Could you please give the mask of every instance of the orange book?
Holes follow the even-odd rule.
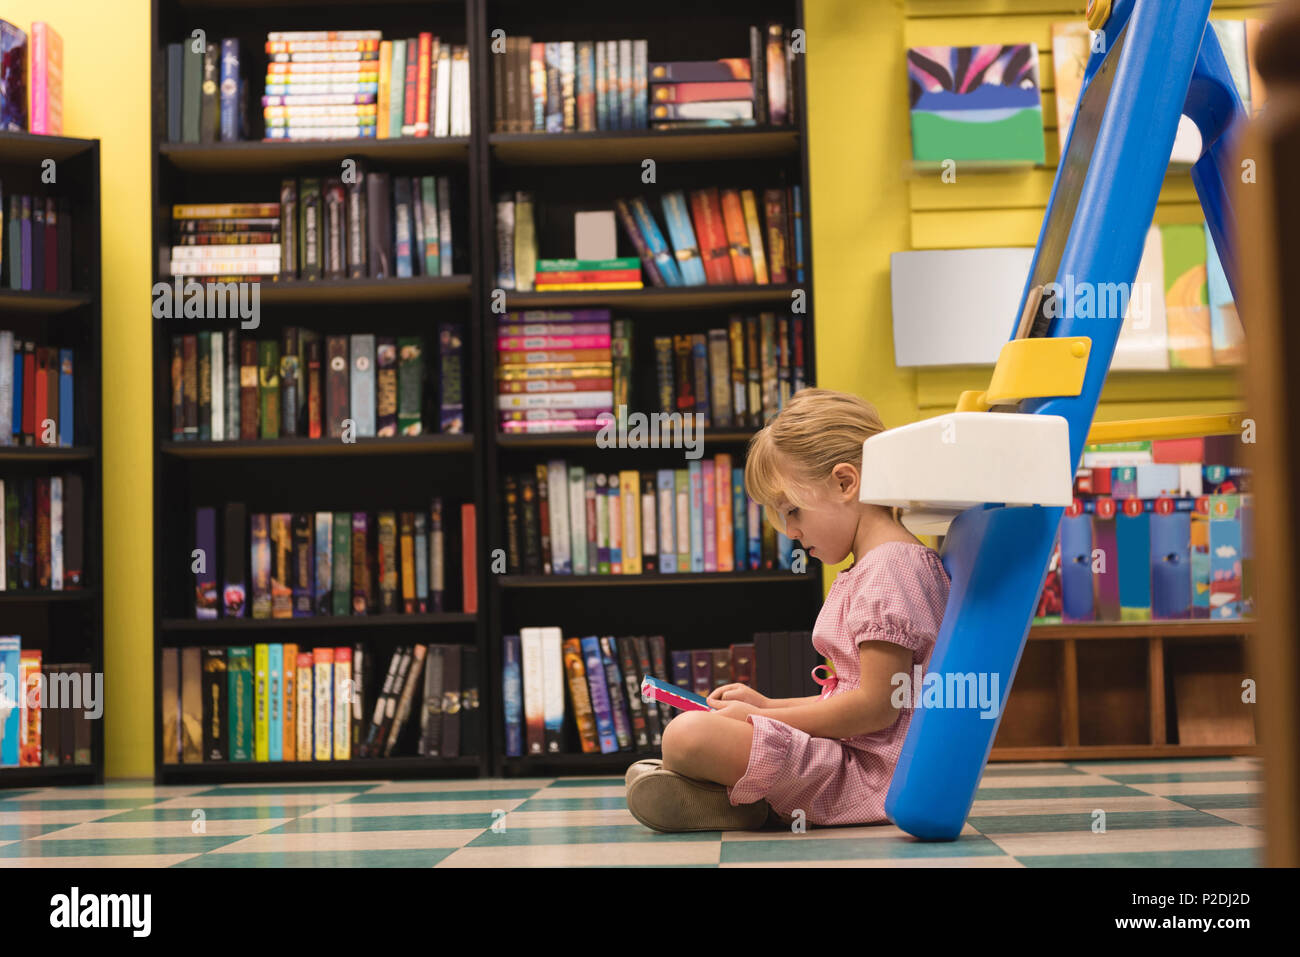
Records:
[[[729,254],[728,235],[723,222],[723,217],[717,188],[693,190],[689,196],[691,213],[708,284],[728,285],[736,283]]]
[[[734,571],[734,552],[731,455],[723,453],[715,456],[715,480],[716,490],[715,497],[717,536],[717,571],[722,572]]]
[[[584,753],[599,753],[600,749],[580,641],[578,638],[569,638],[563,642],[563,657],[575,722],[579,732],[581,746]]]
[[[36,349],[35,408],[34,413],[35,445],[40,446],[57,444],[43,440],[47,430],[44,424],[48,416],[48,376],[50,367],[49,348],[41,346]]]
[[[466,503],[461,506],[462,530],[462,558],[463,612],[472,614],[477,612],[476,521],[476,510],[474,504]]]
[[[755,284],[755,274],[749,238],[739,191],[734,189],[723,190],[720,197],[722,214],[733,272],[736,284]]]
[[[380,43],[377,103],[377,118],[376,139],[385,139],[390,137],[389,122],[391,87],[392,41],[386,41]]]
[[[432,33],[423,32],[418,35],[418,58],[416,92],[415,137],[425,137],[429,135],[430,122],[430,104],[429,100],[430,84],[430,67],[432,44]]]
[[[41,682],[42,651],[38,649],[20,649],[19,684],[17,693],[20,697],[19,705],[26,705],[20,710],[19,767],[38,767],[42,765]]]
[[[283,697],[281,710],[283,735],[282,754],[282,761],[297,761],[296,753],[297,735],[297,676],[298,646],[294,644],[285,644],[282,653],[282,675],[281,684]]]

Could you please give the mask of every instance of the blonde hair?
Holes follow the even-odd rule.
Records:
[[[749,444],[745,467],[745,485],[749,496],[763,506],[769,522],[780,531],[785,532],[785,510],[789,507],[810,507],[825,491],[825,484],[837,464],[844,462],[860,467],[863,441],[885,429],[874,405],[857,396],[825,389],[807,388],[795,394],[780,413],[754,435]]]

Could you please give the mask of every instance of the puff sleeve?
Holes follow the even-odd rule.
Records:
[[[848,604],[845,622],[856,647],[866,641],[885,641],[897,644],[924,655],[936,640],[947,600],[949,581],[937,554],[928,548],[902,545],[898,547],[879,547],[870,553],[868,565],[857,580]]]

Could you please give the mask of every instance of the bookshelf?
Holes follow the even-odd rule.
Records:
[[[0,133],[0,174],[6,205],[11,195],[66,197],[72,210],[71,290],[58,293],[0,289],[0,327],[14,332],[15,338],[74,350],[74,447],[0,446],[0,476],[7,480],[76,475],[81,479],[83,491],[83,586],[78,589],[0,590],[0,634],[21,636],[23,649],[40,649],[43,665],[86,662],[92,675],[104,671],[103,613],[101,364],[102,324],[100,240],[100,145],[98,140],[6,132]],[[104,776],[103,720],[90,720],[90,755],[89,764],[0,768],[0,787],[103,784]],[[47,160],[55,162],[56,183],[46,186],[41,177]],[[42,725],[62,712],[44,707],[52,700],[47,696],[42,703]]]
[[[168,261],[172,204],[276,201],[282,178],[339,175],[344,160],[356,159],[373,171],[412,175],[450,175],[465,207],[454,226],[457,266],[452,275],[262,282],[259,327],[240,331],[238,320],[153,319],[154,421],[154,762],[156,783],[318,780],[336,778],[475,776],[486,770],[490,757],[485,733],[456,758],[419,758],[408,735],[392,757],[320,761],[170,763],[163,758],[161,677],[164,650],[285,643],[303,648],[363,645],[372,682],[398,646],[420,642],[483,650],[485,588],[479,574],[476,612],[462,611],[461,504],[472,503],[480,520],[485,507],[478,396],[471,391],[479,366],[477,320],[480,290],[473,251],[478,245],[476,144],[471,136],[263,143],[260,102],[266,34],[274,30],[380,29],[389,38],[432,31],[448,43],[467,43],[477,15],[474,0],[390,0],[362,5],[335,0],[244,2],[240,0],[155,0],[151,26],[153,222],[151,253],[161,280]],[[423,338],[426,376],[425,424],[428,428],[427,384],[438,380],[437,323],[458,321],[464,332],[465,433],[357,439],[354,443],[303,437],[179,442],[171,436],[170,337],[201,331],[233,331],[257,339],[279,338],[286,327],[308,328],[323,336],[362,333]],[[194,577],[189,571],[196,507],[242,502],[249,511],[366,510],[373,521],[376,511],[428,510],[433,495],[442,496],[446,546],[446,612],[282,619],[194,618]],[[167,141],[167,45],[187,39],[193,29],[203,29],[209,42],[239,38],[243,79],[249,87],[249,141],[181,144]],[[481,519],[471,530],[477,555],[482,555]]]
[[[654,335],[696,333],[726,325],[729,315],[789,314],[794,290],[802,289],[808,301],[804,345],[809,383],[816,383],[807,117],[802,77],[796,73],[793,126],[558,133],[492,133],[492,97],[480,96],[475,121],[482,172],[479,203],[486,216],[480,232],[480,282],[485,303],[496,286],[494,198],[504,191],[533,191],[539,258],[573,256],[573,212],[611,208],[613,199],[644,195],[652,201],[669,191],[713,187],[755,188],[800,185],[803,195],[805,281],[786,285],[653,288],[607,292],[505,292],[505,310],[600,307],[632,322],[633,357],[630,411],[655,412]],[[664,635],[668,651],[718,647],[750,641],[755,631],[807,631],[823,600],[820,564],[812,561],[804,574],[782,571],[616,575],[531,575],[485,571],[489,592],[487,629],[493,774],[503,775],[620,773],[632,763],[659,752],[582,754],[571,716],[566,715],[564,753],[506,757],[502,688],[503,637],[527,626],[559,626],[564,637],[594,635]],[[538,40],[646,38],[650,61],[748,57],[748,27],[778,20],[790,28],[803,26],[803,4],[786,0],[700,5],[671,0],[648,10],[583,1],[567,4],[561,21],[543,7],[514,0],[483,0],[485,26]],[[598,472],[686,467],[681,449],[600,449],[595,434],[502,434],[487,414],[483,446],[489,506],[485,516],[488,551],[507,546],[502,480],[555,458]],[[753,429],[711,428],[703,432],[703,456],[728,453],[739,468]],[[485,409],[495,409],[495,315],[486,315],[482,324],[481,402]],[[474,62],[475,82],[490,91],[493,78],[487,56]],[[641,182],[642,162],[655,159],[655,184]],[[619,255],[635,255],[620,227]]]

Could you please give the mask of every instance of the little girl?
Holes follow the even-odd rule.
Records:
[[[750,443],[745,472],[747,494],[764,506],[768,519],[812,556],[834,565],[853,554],[855,561],[834,580],[813,628],[813,646],[835,669],[818,696],[773,700],[740,683],[716,688],[707,701],[719,710],[682,712],[665,727],[661,759],[635,763],[626,774],[628,808],[638,821],[658,831],[756,829],[774,819],[787,825],[800,816],[811,825],[864,824],[884,821],[885,796],[910,723],[911,707],[892,705],[897,673],[912,678],[914,665],[927,666],[948,598],[949,580],[937,554],[904,529],[893,509],[858,502],[863,441],[884,428],[873,405],[850,394],[805,388]]]

